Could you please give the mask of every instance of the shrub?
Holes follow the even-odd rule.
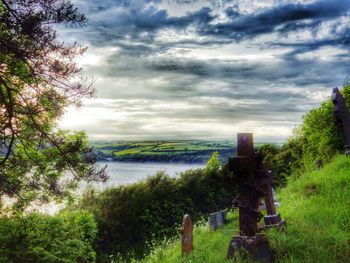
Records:
[[[205,170],[208,172],[214,171],[218,171],[220,169],[221,165],[221,163],[219,159],[219,152],[215,151],[217,152],[212,153],[212,155],[210,159],[208,161]]]
[[[0,262],[46,262],[95,262],[96,255],[92,246],[97,233],[97,226],[92,214],[82,211],[68,212],[53,216],[38,214],[20,215],[12,217],[6,217],[0,218]]]

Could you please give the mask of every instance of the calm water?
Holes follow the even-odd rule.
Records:
[[[110,177],[106,184],[99,183],[97,188],[104,188],[108,186],[128,184],[136,182],[141,180],[149,176],[154,175],[158,171],[164,171],[171,176],[175,176],[179,173],[189,169],[203,168],[205,166],[201,164],[192,164],[170,163],[151,163],[113,162],[98,162],[98,165],[102,167],[107,164],[107,173]]]

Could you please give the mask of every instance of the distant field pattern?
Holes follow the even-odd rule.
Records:
[[[196,163],[204,163],[210,158],[212,153],[218,151],[221,159],[224,161],[230,156],[234,156],[236,153],[236,148],[235,144],[227,141],[136,141],[131,142],[94,142],[93,144],[98,155],[98,160],[117,161],[129,161],[152,162],[173,162]]]

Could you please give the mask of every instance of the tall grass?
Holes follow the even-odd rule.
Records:
[[[181,253],[180,235],[177,239],[171,241],[167,240],[158,245],[156,249],[142,261],[135,261],[133,262],[152,263],[157,263],[162,262],[162,263],[185,262],[201,262],[220,263],[225,262],[225,259],[229,243],[233,235],[237,234],[238,230],[238,226],[237,213],[233,214],[229,213],[227,218],[231,222],[215,231],[210,231],[209,226],[207,222],[201,222],[195,225],[193,235],[194,249],[192,253],[183,259]]]
[[[269,234],[272,246],[276,254],[276,259],[281,262],[350,262],[350,158],[345,156],[338,156],[329,164],[324,167],[324,169],[306,174],[298,179],[291,179],[288,184],[287,188],[283,189],[279,195],[281,200],[282,205],[280,211],[283,217],[287,219],[288,225],[287,231],[283,233],[272,231]]]

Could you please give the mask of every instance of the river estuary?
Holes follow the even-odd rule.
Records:
[[[129,162],[98,162],[97,164],[101,167],[107,165],[107,173],[110,177],[108,181],[103,184],[101,183],[97,184],[97,188],[102,188],[119,185],[123,185],[127,184],[134,183],[154,174],[159,171],[164,171],[171,176],[176,176],[177,174],[189,169],[203,168],[205,164],[196,164],[174,163],[151,163]]]

